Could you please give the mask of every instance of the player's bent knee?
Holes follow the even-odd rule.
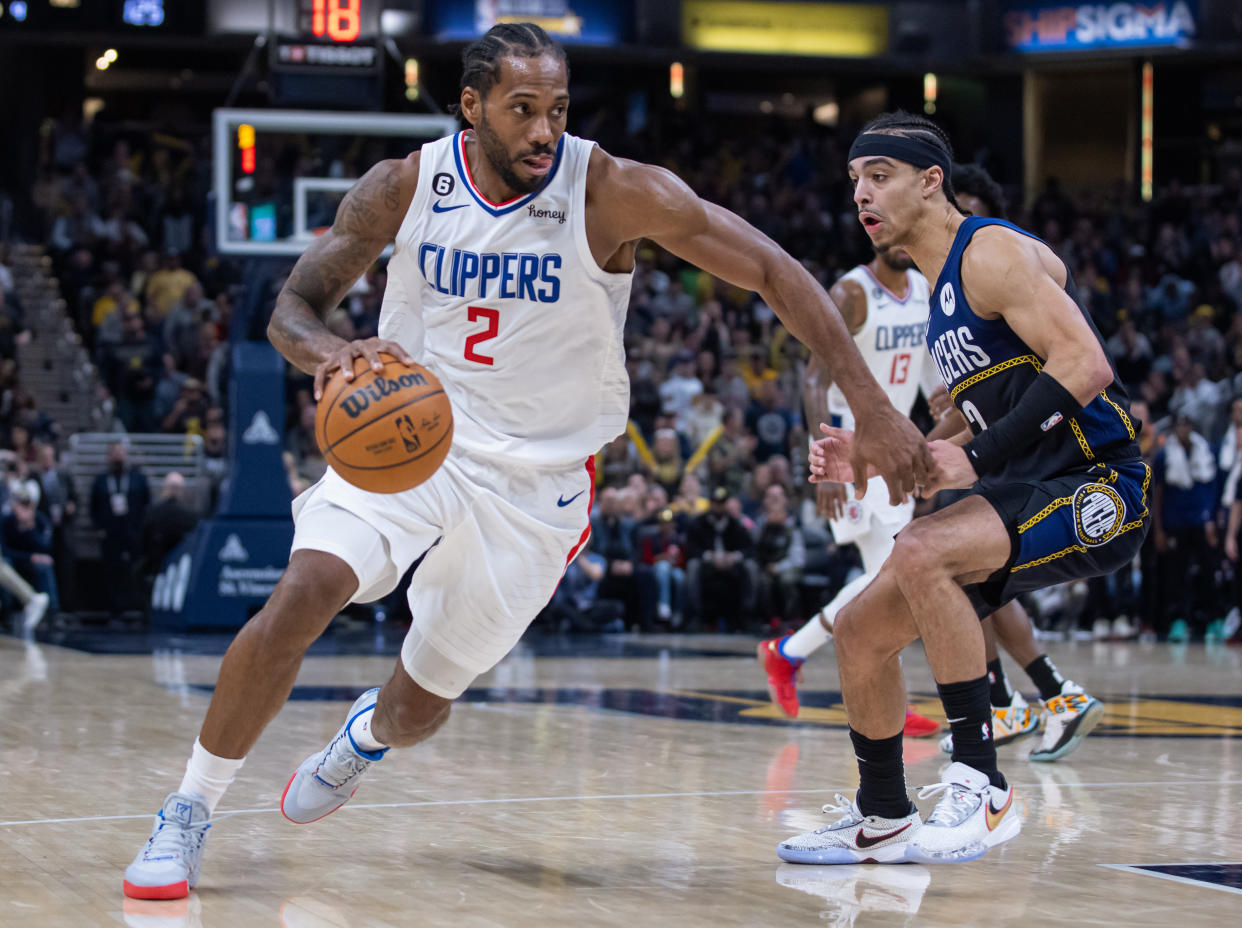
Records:
[[[903,588],[909,585],[921,588],[923,579],[938,573],[942,573],[948,570],[941,553],[931,536],[912,525],[897,536],[887,565],[895,574]]]
[[[357,588],[357,579],[351,568],[340,559],[324,552],[300,550],[294,552],[288,567],[262,610],[251,619],[248,628],[252,633],[269,636],[274,644],[303,649],[321,634],[328,624],[348,602]]]

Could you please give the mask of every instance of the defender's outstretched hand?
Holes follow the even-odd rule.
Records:
[[[856,495],[860,495],[852,463],[855,432],[848,430],[829,426],[821,423],[819,428],[826,437],[812,443],[808,455],[810,482],[818,484],[833,483],[856,483]],[[866,480],[879,473],[874,467],[869,467],[863,480],[861,490],[865,492]]]

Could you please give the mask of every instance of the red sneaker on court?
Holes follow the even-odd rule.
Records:
[[[940,724],[915,712],[912,708],[908,706],[904,725],[903,733],[906,737],[921,738],[933,736],[940,731]]]
[[[781,643],[791,636],[787,635],[781,638],[772,639],[761,642],[757,649],[757,657],[767,676],[769,697],[789,718],[797,717],[799,709],[797,685],[801,680],[801,670],[802,660],[786,658],[780,650]]]

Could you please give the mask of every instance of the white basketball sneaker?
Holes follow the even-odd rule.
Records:
[[[783,860],[791,863],[812,864],[900,863],[906,861],[906,848],[922,824],[917,810],[907,816],[893,819],[863,815],[854,801],[836,793],[835,803],[822,807],[825,813],[840,815],[839,819],[826,827],[792,837],[778,845],[777,854]]]
[[[1040,715],[1027,702],[1019,692],[1013,690],[1011,704],[1007,707],[991,707],[994,744],[999,747],[1039,731]],[[939,744],[941,752],[952,755],[952,734],[948,733],[940,740]]]
[[[1076,749],[1084,737],[1098,725],[1104,714],[1104,705],[1071,681],[1067,680],[1063,683],[1061,693],[1045,703],[1044,732],[1039,746],[1032,750],[1029,756],[1030,761],[1050,762],[1065,757]]]
[[[944,794],[931,815],[913,837],[909,845],[907,859],[923,863],[953,863],[973,860],[984,855],[989,848],[1014,838],[1021,830],[1021,822],[1013,806],[1013,790],[1011,786],[1003,790],[992,787],[987,775],[961,762],[954,762],[944,773],[944,782],[925,787],[917,794],[921,800],[940,793]]]
[[[210,825],[210,814],[204,800],[196,795],[173,792],[165,800],[146,843],[125,872],[123,890],[126,896],[137,899],[181,899],[197,884],[200,873],[202,852]]]
[[[297,824],[308,824],[326,816],[347,802],[358,788],[360,779],[373,762],[382,759],[387,750],[368,752],[358,748],[349,732],[350,725],[358,715],[375,707],[379,687],[364,692],[353,704],[345,722],[325,749],[307,758],[293,774],[281,798],[281,812],[288,820]]]

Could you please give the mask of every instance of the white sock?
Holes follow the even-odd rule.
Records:
[[[205,800],[210,814],[212,813],[244,762],[245,758],[235,759],[219,757],[207,751],[196,738],[191,756],[186,765],[186,771],[178,791],[182,793],[195,794]]]
[[[786,657],[792,659],[804,659],[824,645],[827,641],[830,635],[820,620],[818,613],[813,618],[781,644],[780,651]]]
[[[376,739],[371,728],[372,717],[374,712],[374,705],[372,707],[358,714],[350,724],[349,733],[356,747],[362,751],[371,752],[377,752],[385,750],[388,746]]]

